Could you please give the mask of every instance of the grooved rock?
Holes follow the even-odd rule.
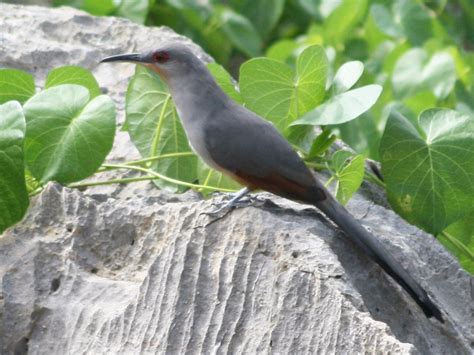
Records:
[[[26,219],[0,236],[0,350],[2,354],[137,354],[160,353],[248,354],[261,353],[289,354],[322,353],[470,354],[473,350],[472,278],[461,269],[455,259],[430,236],[405,223],[389,209],[372,201],[373,190],[368,187],[348,203],[350,211],[374,233],[427,290],[445,314],[445,324],[426,319],[415,303],[377,266],[312,208],[262,194],[248,207],[237,209],[222,219],[214,221],[201,213],[212,209],[212,201],[204,201],[194,192],[176,195],[155,189],[152,184],[138,183],[77,191],[50,184],[41,195],[33,198]],[[145,28],[117,18],[95,18],[71,8],[51,9],[0,4],[0,66],[24,69],[34,74],[40,86],[48,70],[58,65],[77,64],[93,70],[100,83],[116,101],[121,113],[127,81],[134,71],[131,65],[97,66],[98,60],[106,55],[143,49],[147,44],[170,40],[186,42],[206,61],[211,60],[188,40],[165,28]],[[117,137],[110,160],[133,159],[137,154],[122,131]]]

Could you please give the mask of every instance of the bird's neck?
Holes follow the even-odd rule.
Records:
[[[226,107],[231,99],[223,92],[210,73],[204,65],[200,70],[189,73],[185,76],[181,76],[169,79],[168,84],[173,100],[176,106],[181,119],[185,127],[193,122],[213,118],[212,112],[221,107]]]

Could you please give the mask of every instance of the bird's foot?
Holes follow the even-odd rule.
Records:
[[[217,204],[212,204],[215,206],[219,206],[215,210],[201,213],[212,217],[219,217],[219,219],[224,217],[232,210],[236,208],[241,208],[247,206],[252,202],[253,198],[250,196],[244,199],[242,198],[249,193],[249,189],[245,188],[231,195],[231,199],[227,202],[223,201]]]

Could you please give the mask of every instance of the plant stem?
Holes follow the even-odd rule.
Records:
[[[86,182],[78,183],[74,183],[67,185],[68,187],[73,188],[87,187],[94,186],[104,185],[116,183],[124,183],[141,181],[152,180],[157,179],[157,177],[148,175],[149,176],[144,176],[129,178],[114,179],[103,181]]]
[[[147,173],[155,178],[161,179],[175,184],[192,188],[211,190],[216,190],[224,192],[235,192],[235,189],[228,189],[202,185],[189,183],[171,178],[168,177],[148,169],[136,166],[123,164],[103,164],[103,167],[107,168],[122,169],[129,169]],[[88,184],[93,184],[98,185],[99,183],[102,185],[109,183],[113,183],[113,179],[112,182],[105,181],[99,182],[92,182]],[[85,183],[80,186],[94,186],[92,185],[84,185],[88,183]],[[74,186],[72,187],[77,187],[77,184]]]
[[[306,165],[320,171],[320,170],[324,170],[327,169],[327,166],[324,164],[312,162],[305,162]]]
[[[125,165],[138,165],[144,163],[145,163],[156,160],[168,158],[183,157],[188,156],[192,156],[196,155],[192,152],[176,152],[178,153],[173,153],[163,154],[158,156],[154,156],[138,160],[127,162],[126,161]]]
[[[379,179],[376,175],[366,171],[365,174],[365,178],[369,181],[385,189],[386,187],[386,186],[385,182]]]

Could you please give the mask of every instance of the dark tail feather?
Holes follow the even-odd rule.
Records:
[[[367,253],[396,281],[404,288],[421,308],[428,318],[434,317],[443,324],[444,322],[440,310],[431,300],[424,289],[417,283],[391,254],[387,252],[382,243],[367,231],[346,209],[330,196],[323,201],[317,202],[314,204],[319,209],[336,224],[361,248]]]

